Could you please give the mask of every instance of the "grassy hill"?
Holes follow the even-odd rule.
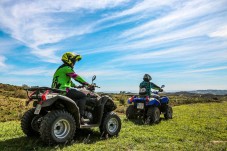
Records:
[[[26,91],[24,91],[22,87],[5,84],[1,84],[0,82],[0,122],[8,121],[17,119],[18,120],[27,109],[32,106],[27,107],[26,108],[25,103],[27,96]]]
[[[32,104],[31,103],[29,107],[25,106],[25,102],[27,98],[26,90],[25,92],[22,87],[18,86],[8,85],[10,84],[4,84],[0,83],[0,122],[3,122],[13,120],[19,120],[22,116],[24,112],[30,108],[31,108]],[[198,103],[220,102],[227,101],[227,96],[225,95],[202,94],[197,94],[185,92],[176,92],[178,93],[174,93],[160,94],[163,95],[167,95],[170,99],[170,104],[173,106],[185,104]],[[126,94],[109,94],[114,100],[114,102],[119,106],[116,110],[117,112],[122,113],[124,114],[128,105],[127,106],[127,102],[128,98],[132,95]]]
[[[75,140],[69,145],[45,146],[44,147],[40,139],[34,138],[26,138],[20,128],[20,121],[12,121],[0,123],[0,150],[34,150],[38,151],[61,150],[67,151],[82,150],[155,150],[159,151],[160,150],[187,150],[192,151],[196,150],[207,151],[225,151],[227,148],[227,102],[220,103],[212,103],[200,104],[202,103],[177,106],[173,107],[174,114],[173,119],[167,121],[163,119],[159,124],[150,126],[144,125],[139,121],[128,121],[123,114],[121,114],[122,128],[119,136],[105,140],[100,138],[100,134],[97,128],[90,131],[85,131],[81,134],[77,134]]]

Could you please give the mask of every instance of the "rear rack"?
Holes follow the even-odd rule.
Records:
[[[47,90],[51,90],[52,92],[59,93],[65,93],[66,91],[67,90],[53,89],[55,88],[45,87],[41,87],[35,86],[37,87],[24,88],[24,90],[26,90],[28,98],[31,100],[32,99],[39,99],[40,95],[40,93],[42,93]],[[28,91],[29,93],[29,91],[33,91],[32,95],[29,95]]]
[[[58,92],[58,93],[62,92],[66,92],[66,90],[62,90],[48,87],[32,87],[28,88],[23,89],[29,91],[43,90],[52,90],[54,92]]]

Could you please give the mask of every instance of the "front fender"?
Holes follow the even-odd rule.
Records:
[[[97,114],[98,116],[99,114],[97,122],[99,125],[103,122],[103,120],[104,113],[110,112],[116,109],[116,106],[113,101],[112,98],[106,95],[104,96],[102,96],[99,101],[100,101],[100,103],[98,107]]]
[[[169,98],[165,96],[161,97],[160,100],[161,104],[168,104],[169,100]]]
[[[109,112],[115,110],[117,107],[115,103],[113,102],[112,98],[106,95],[107,96],[103,96],[101,99],[101,104],[105,110]]]
[[[160,106],[161,104],[156,98],[152,98],[148,103],[147,106]]]

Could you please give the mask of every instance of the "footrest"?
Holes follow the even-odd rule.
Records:
[[[84,119],[82,120],[86,123],[90,122],[90,120],[88,119]]]

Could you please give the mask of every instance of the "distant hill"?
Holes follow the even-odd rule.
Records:
[[[227,95],[227,90],[215,90],[209,89],[211,90],[203,90],[189,91],[190,93],[203,94],[207,94],[220,95]]]
[[[165,92],[168,96],[168,94],[171,95],[179,95],[177,96],[181,95],[188,96],[192,96],[207,95],[205,96],[210,95],[223,95],[227,96],[227,90],[213,90],[209,89],[211,90],[199,90],[189,91],[185,91],[169,92]]]

